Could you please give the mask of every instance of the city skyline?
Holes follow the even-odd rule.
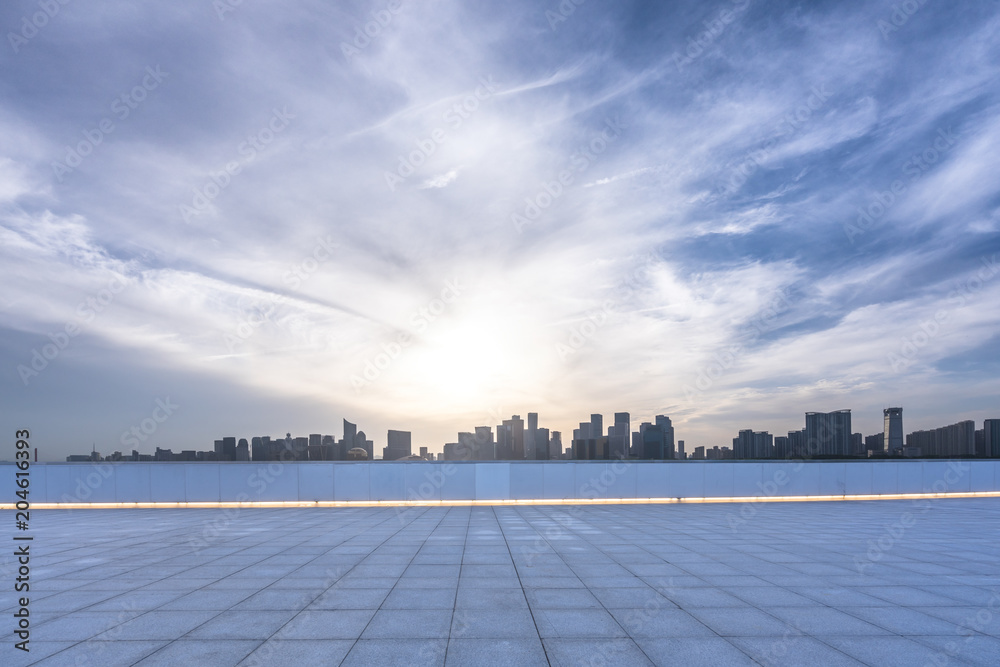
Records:
[[[998,5],[980,0],[953,7],[928,3],[898,20],[894,2],[718,3],[407,3],[288,7],[268,3],[147,5],[123,12],[117,3],[60,4],[51,17],[34,2],[4,3],[0,133],[0,282],[1,429],[31,428],[42,460],[58,460],[155,419],[151,444],[175,448],[215,433],[307,433],[343,414],[377,434],[404,427],[426,444],[453,442],[456,424],[498,424],[490,415],[537,412],[566,439],[581,417],[614,402],[644,421],[665,413],[689,443],[722,444],[745,427],[780,433],[804,410],[853,409],[862,433],[876,433],[884,406],[905,405],[914,429],[994,417],[1000,390],[1000,262],[997,170],[1000,93],[995,83]]]
[[[710,445],[687,441],[675,429],[669,416],[658,415],[648,422],[635,421],[639,429],[631,430],[632,418],[629,412],[614,412],[614,421],[604,430],[602,413],[593,413],[564,439],[560,431],[539,426],[539,413],[529,412],[526,419],[516,414],[494,426],[476,426],[470,431],[459,431],[453,443],[414,443],[411,431],[388,429],[384,448],[354,423],[343,418],[342,438],[323,432],[300,436],[228,436],[214,440],[214,450],[180,449],[155,447],[155,453],[121,450],[103,456],[95,444],[90,455],[76,454],[65,457],[68,462],[107,461],[326,461],[466,460],[470,461],[630,459],[769,459],[849,457],[937,457],[946,456],[1000,458],[1000,418],[987,418],[979,430],[974,420],[961,420],[948,425],[904,430],[901,406],[883,409],[883,429],[872,435],[854,429],[850,408],[827,413],[805,412],[803,428],[790,428],[784,436],[780,431],[741,429],[731,443]],[[137,438],[143,435],[140,427],[131,434]],[[361,456],[352,454],[361,449]]]

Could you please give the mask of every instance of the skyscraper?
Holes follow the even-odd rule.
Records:
[[[671,419],[664,415],[657,415],[654,420],[655,424],[660,427],[663,433],[664,442],[663,449],[663,458],[668,459],[672,459],[675,457],[674,430]]]
[[[851,410],[841,410],[828,413],[806,412],[806,443],[809,455],[814,456],[849,456],[851,452]]]
[[[475,429],[475,447],[477,448],[478,460],[482,460],[486,461],[495,459],[496,455],[494,448],[493,434],[489,426],[477,426]]]
[[[534,460],[537,458],[536,451],[538,444],[536,440],[538,433],[538,413],[528,413],[527,426],[527,430],[525,434],[525,458],[529,460]]]
[[[992,458],[1000,458],[1000,419],[986,419],[984,422],[984,433],[985,455]]]
[[[615,424],[609,428],[609,439],[610,457],[614,459],[626,458],[629,454],[629,441],[631,433],[630,426],[630,414],[627,412],[619,412],[614,414]]]
[[[512,419],[503,421],[505,425],[509,425],[510,437],[510,442],[513,460],[524,460],[525,456],[524,443],[524,422],[519,415],[512,415]]]
[[[903,445],[902,407],[892,407],[883,409],[884,417],[884,445],[887,449],[887,453],[891,456],[895,456],[902,455]]]
[[[388,461],[395,461],[411,455],[411,433],[408,431],[388,430],[387,437],[387,446],[383,450],[383,460]]]

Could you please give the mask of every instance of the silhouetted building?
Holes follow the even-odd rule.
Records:
[[[884,443],[885,441],[885,434],[883,432],[865,437],[865,448],[867,457],[884,455],[885,449]]]
[[[496,455],[492,430],[487,426],[478,426],[474,428],[474,444],[477,460],[487,461],[495,459]]]
[[[388,430],[387,439],[387,446],[383,450],[383,460],[391,461],[398,460],[411,455],[411,433],[408,431]]]
[[[806,445],[810,456],[849,456],[851,452],[851,410],[840,410],[829,413],[806,412]]]
[[[891,456],[901,456],[904,442],[902,418],[902,407],[892,407],[883,409],[884,417],[884,445],[887,449],[887,453]]]
[[[912,432],[906,436],[906,447],[916,449],[915,455],[929,457],[975,456],[975,425],[973,421],[967,420],[955,424],[927,431],[918,431]]]
[[[630,454],[630,440],[631,436],[630,415],[628,412],[619,412],[614,414],[614,425],[610,427],[608,432],[610,454],[611,458],[616,459],[627,458]]]
[[[750,429],[740,430],[738,437],[733,439],[733,446],[732,450],[734,459],[769,459],[774,457],[774,447],[772,434],[765,432],[756,432]]]
[[[1000,419],[986,419],[984,422],[984,443],[986,456],[993,458],[1000,458]]]

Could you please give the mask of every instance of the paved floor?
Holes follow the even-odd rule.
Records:
[[[5,625],[0,664],[77,665],[549,665],[1000,665],[1000,502],[992,498],[924,501],[678,505],[308,509],[39,511],[32,514],[31,659],[12,647],[13,559],[5,558],[0,606]],[[3,525],[13,525],[12,512],[1,512]]]

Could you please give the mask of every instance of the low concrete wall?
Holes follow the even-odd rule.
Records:
[[[845,496],[914,493],[1000,492],[1000,460],[861,461],[761,462],[686,461],[548,462],[201,463],[31,464],[30,502],[41,503],[324,501],[476,500],[698,498],[772,496]],[[14,464],[0,464],[6,498],[1,503],[14,503]]]

